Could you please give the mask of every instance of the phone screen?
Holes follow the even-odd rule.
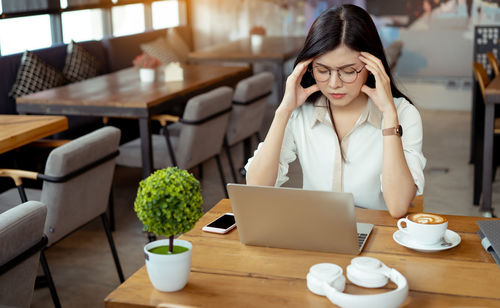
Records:
[[[207,225],[207,227],[218,228],[222,229],[226,229],[230,227],[235,224],[235,220],[233,215],[229,215],[225,214],[217,219],[211,223]]]

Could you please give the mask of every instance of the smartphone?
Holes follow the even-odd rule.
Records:
[[[224,214],[208,224],[202,228],[203,231],[224,234],[236,227],[235,221],[233,213],[226,213]]]

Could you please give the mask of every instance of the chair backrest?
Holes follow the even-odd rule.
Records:
[[[262,72],[239,82],[236,87],[233,99],[233,110],[232,110],[226,136],[228,145],[231,146],[249,137],[258,132],[262,124],[265,114],[267,105],[267,101],[271,93],[274,80],[273,74],[269,72]]]
[[[12,208],[0,214],[0,265],[4,265],[38,243],[42,239],[47,210],[45,205],[36,201],[29,201]],[[29,307],[33,296],[34,286],[40,259],[40,249],[23,261],[7,271],[0,276],[0,307]]]
[[[48,205],[48,212],[45,231],[49,241],[48,246],[52,244],[106,211],[108,203],[115,164],[115,157],[96,165],[96,162],[117,152],[121,133],[118,128],[107,126],[72,141],[51,151],[48,158],[45,169],[45,176],[60,177],[67,176],[74,172],[83,168],[88,170],[65,181],[58,183],[44,181],[41,196],[41,202]]]
[[[488,52],[487,55],[489,62],[494,72],[495,77],[499,75],[499,68],[497,59],[493,53],[494,52]]]
[[[177,163],[180,169],[189,169],[211,158],[220,153],[230,114],[233,92],[232,88],[228,87],[220,87],[209,92],[193,97],[188,101],[181,120],[182,125],[176,150]]]
[[[485,90],[487,86],[489,83],[489,78],[482,64],[474,61],[473,65],[474,75],[478,83],[482,94],[483,100],[485,96]]]

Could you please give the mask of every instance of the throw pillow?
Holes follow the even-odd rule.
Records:
[[[22,57],[16,80],[9,94],[9,96],[14,98],[65,84],[67,79],[57,70],[44,62],[36,55],[29,51],[25,51]]]
[[[167,64],[171,62],[178,62],[179,60],[176,55],[172,47],[171,48],[166,39],[163,36],[158,38],[153,41],[146,43],[140,45],[142,51],[153,57],[157,59],[164,64]]]
[[[188,61],[188,55],[190,51],[190,49],[182,37],[175,28],[170,28],[168,31],[167,38],[169,45],[173,47],[178,59],[182,62],[184,63]]]
[[[64,76],[71,82],[81,81],[89,78],[97,76],[99,64],[99,61],[82,46],[78,44],[73,41],[67,45],[67,54],[65,64],[63,71]]]

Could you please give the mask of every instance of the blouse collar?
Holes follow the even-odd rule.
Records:
[[[383,116],[381,112],[372,100],[368,97],[368,102],[365,109],[364,109],[357,122],[358,126],[366,122],[379,129],[381,129],[382,125],[382,120]],[[314,110],[312,114],[311,124],[311,128],[315,126],[318,122],[326,125],[331,126],[331,122],[328,113],[327,102],[327,98],[323,95],[314,102]]]

